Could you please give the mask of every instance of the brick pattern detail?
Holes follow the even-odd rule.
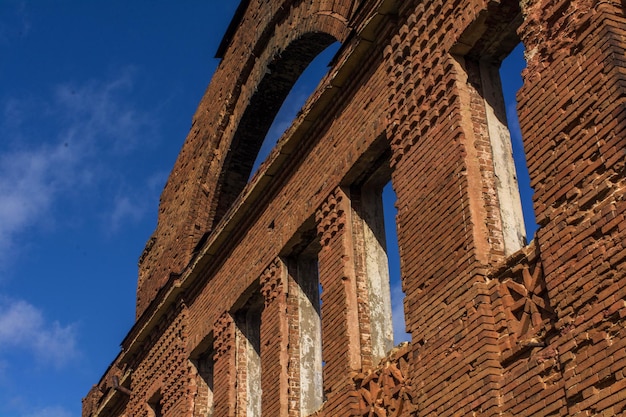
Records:
[[[320,241],[323,246],[327,246],[333,237],[344,228],[346,221],[346,213],[342,206],[343,195],[341,191],[336,191],[327,198],[327,199],[317,211],[315,217],[317,222],[318,236]]]
[[[541,271],[541,267],[539,263],[531,274],[529,266],[525,265],[522,270],[521,276],[516,279],[509,279],[501,284],[500,289],[506,299],[505,303],[508,315],[509,325],[518,338],[528,337],[533,335],[540,331],[544,324],[553,315],[547,299],[547,293],[545,283]]]
[[[300,379],[300,326],[299,303],[298,297],[293,295],[300,291],[299,285],[294,278],[296,271],[295,261],[289,260],[287,267],[288,269],[286,307],[286,316],[288,327],[287,335],[288,345],[287,351],[288,355],[287,364],[287,376],[289,383],[288,393],[287,398],[289,406],[288,412],[290,417],[300,417],[300,398],[301,394]]]
[[[496,317],[501,321],[495,325],[500,326],[503,336],[500,340],[500,348],[505,356],[520,347],[529,346],[545,346],[545,337],[547,333],[553,330],[556,316],[551,306],[540,259],[534,242],[518,253],[515,262],[498,272],[496,278],[499,283],[493,286],[492,296]]]
[[[289,333],[287,319],[287,302],[284,290],[284,275],[283,264],[280,259],[275,259],[261,276],[261,292],[264,298],[265,304],[261,319],[261,353],[262,371],[261,375],[263,396],[262,401],[262,408],[264,415],[279,416],[288,416],[288,391],[289,387],[287,369],[288,365]]]
[[[248,409],[248,377],[248,342],[239,325],[235,326],[235,327],[235,346],[234,353],[236,382],[233,387],[235,392],[236,402],[229,404],[235,408],[235,417],[245,417]]]
[[[509,410],[514,415],[548,415],[562,411],[564,393],[561,367],[559,361],[558,348],[551,343],[556,335],[554,324],[556,316],[551,306],[549,296],[544,278],[539,249],[534,242],[509,258],[507,263],[493,272],[490,278],[490,296],[497,329],[499,336],[498,343],[501,353],[500,359],[503,368],[502,395],[505,410]],[[528,399],[535,395],[545,399],[540,403],[529,406]]]
[[[214,328],[215,342],[214,340],[215,359],[216,361],[226,354],[234,348],[235,332],[234,321],[229,312],[224,312],[215,323]]]
[[[555,352],[556,367],[563,373],[550,409],[556,410],[562,415],[619,415],[626,412],[626,383],[620,374],[626,363],[623,352],[626,347],[623,325],[626,279],[623,271],[626,254],[623,243],[626,233],[619,225],[625,222],[626,204],[623,197],[626,189],[623,138],[626,133],[626,87],[623,81],[626,72],[624,28],[626,24],[623,2],[590,0],[554,3],[542,1],[530,2],[525,11],[527,17],[519,32],[528,52],[528,68],[524,73],[524,85],[519,93],[520,123],[525,140],[538,221],[542,227],[538,232],[543,270],[551,303],[557,315],[555,327],[558,333],[546,348]],[[542,103],[542,112],[531,111],[532,103]],[[538,126],[551,126],[546,131]]]
[[[363,368],[375,366],[372,351],[370,308],[369,298],[370,287],[367,276],[366,263],[367,252],[363,230],[364,226],[362,217],[353,211],[362,208],[362,199],[360,191],[351,190],[351,202],[352,210],[351,214],[353,233],[353,244],[355,251],[355,260],[356,282],[358,305],[360,343],[361,351],[361,363]]]
[[[359,400],[358,416],[369,417],[397,417],[409,414],[413,409],[411,398],[412,389],[408,385],[410,347],[406,343],[393,350],[388,357],[381,361],[381,365],[375,368],[366,370],[353,376]]]
[[[213,395],[214,405],[214,416],[235,417],[237,384],[236,375],[235,335],[236,327],[233,317],[227,312],[223,312],[214,324],[214,348],[215,352],[214,361],[214,391]]]
[[[283,293],[283,278],[282,261],[277,258],[270,265],[261,276],[260,280],[261,288],[261,293],[264,298],[265,307],[269,306],[279,296]]]
[[[344,395],[354,387],[344,377],[351,372],[361,368],[358,328],[358,306],[351,226],[345,219],[350,209],[350,199],[341,188],[337,188],[327,198],[316,212],[317,228],[322,247],[318,257],[320,282],[322,287],[321,299],[322,335],[322,345],[323,359],[326,363],[323,369],[324,379],[324,390],[327,396],[326,411],[328,415],[341,414],[341,410],[355,405],[346,402]]]
[[[147,401],[158,391],[162,392],[161,404],[164,415],[187,415],[192,413],[190,395],[187,389],[192,379],[186,348],[187,326],[186,307],[183,306],[170,310],[160,325],[152,331],[150,338],[151,342],[144,353],[144,357],[133,372],[131,385],[133,394],[128,407],[130,415],[141,417],[151,417]]]

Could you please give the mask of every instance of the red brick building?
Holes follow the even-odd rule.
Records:
[[[626,14],[626,2],[615,0],[465,0],[242,0],[218,51],[221,62],[194,116],[192,127],[163,192],[157,227],[140,259],[136,323],[123,341],[121,353],[83,401],[83,417],[204,416],[562,416],[610,416],[626,412]],[[520,41],[525,45],[527,65],[518,97],[518,111],[534,197],[533,203],[539,228],[530,244],[526,244],[498,71],[500,63]],[[257,173],[248,180],[258,149],[285,96],[308,63],[335,40],[341,44],[328,73]],[[413,340],[392,350],[389,286],[381,213],[381,188],[390,181],[397,196],[397,226],[406,327]]]

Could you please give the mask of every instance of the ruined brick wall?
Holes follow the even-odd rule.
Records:
[[[140,260],[136,322],[122,344],[122,352],[83,402],[83,416],[295,416],[618,415],[626,411],[626,217],[626,4],[612,0],[448,1],[340,0],[330,1],[243,1],[219,52],[223,58],[195,115],[193,125],[162,195],[157,228]],[[383,326],[377,283],[386,278],[375,255],[383,251],[376,219],[381,186],[390,180],[397,196],[397,224],[406,327],[413,341],[390,351],[379,329]],[[528,64],[518,96],[518,109],[539,227],[533,242],[525,244],[498,75],[499,63],[521,40]],[[343,43],[327,75],[257,173],[248,183],[250,169],[265,133],[291,86],[312,58],[335,40]]]

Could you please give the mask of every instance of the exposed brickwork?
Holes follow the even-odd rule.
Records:
[[[152,416],[158,407],[166,417],[211,415],[232,417],[253,414],[257,403],[263,416],[569,416],[618,415],[626,413],[626,34],[625,2],[613,0],[444,1],[346,0],[323,1],[245,0],[221,50],[221,62],[194,117],[192,127],[163,193],[157,228],[140,259],[136,322],[122,344],[122,352],[83,401],[83,417]],[[379,362],[374,335],[381,306],[373,302],[368,265],[376,234],[368,229],[366,187],[390,180],[397,195],[397,226],[406,327],[413,338]],[[539,227],[534,240],[525,246],[508,198],[502,167],[511,149],[497,150],[494,136],[504,129],[497,66],[521,39],[528,64],[518,96],[518,109]],[[255,176],[246,183],[252,161],[281,102],[308,61],[336,39],[342,44],[329,72]],[[511,247],[511,235],[522,243]]]
[[[285,273],[282,263],[278,258],[265,270],[261,277],[261,291],[263,295],[265,304],[261,319],[261,343],[262,383],[263,401],[262,408],[268,415],[279,416],[288,416],[288,397],[289,382],[287,373],[289,341],[289,323],[286,315],[287,305],[285,286]]]
[[[135,360],[129,364],[133,369],[131,381],[131,386],[133,391],[127,408],[130,415],[151,417],[150,408],[144,396],[138,396],[134,393],[142,392],[148,399],[152,399],[159,392],[160,402],[163,412],[172,415],[181,415],[190,414],[192,405],[189,396],[190,377],[188,356],[185,349],[186,329],[186,320],[185,305],[171,307],[158,325],[149,334],[143,349]]]
[[[229,313],[223,313],[215,323],[215,354],[214,375],[216,376],[214,384],[214,411],[215,415],[221,415],[230,417],[235,416],[237,381],[236,382],[235,349],[235,326],[234,321]]]

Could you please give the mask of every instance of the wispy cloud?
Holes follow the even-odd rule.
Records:
[[[155,214],[159,196],[169,175],[169,171],[157,171],[148,176],[138,183],[131,184],[125,183],[120,185],[118,191],[113,199],[111,208],[105,212],[104,221],[106,230],[108,235],[113,235],[119,232],[123,226],[136,224],[143,220],[148,214]]]
[[[116,154],[129,152],[135,149],[154,132],[152,127],[155,121],[146,113],[131,106],[128,99],[133,87],[134,68],[129,67],[118,77],[105,83],[92,81],[78,87],[71,84],[60,85],[56,88],[54,97],[56,112],[60,119],[65,121],[66,127],[63,133],[67,140],[77,140],[83,142],[91,142],[94,148]]]
[[[404,296],[399,282],[391,286],[392,308],[392,321],[394,336],[394,344],[396,345],[404,341],[411,341],[411,335],[406,332],[403,300]]]
[[[29,412],[28,414],[23,415],[23,417],[71,417],[72,415],[70,412],[62,407],[46,407],[41,409]]]
[[[4,117],[0,125],[5,135],[4,149],[0,157],[0,266],[16,255],[20,236],[33,227],[41,226],[44,220],[48,223],[55,217],[50,213],[60,201],[79,197],[82,190],[98,194],[98,189],[118,181],[119,173],[102,162],[107,158],[114,161],[127,156],[154,140],[156,123],[149,113],[140,110],[132,104],[133,72],[132,68],[124,71],[116,78],[104,82],[90,81],[80,85],[65,84],[56,87],[48,99],[24,99],[8,98],[2,105]],[[117,201],[101,204],[112,208],[111,219],[119,226],[125,219],[134,220],[142,214],[129,198],[119,197]]]
[[[43,216],[48,209],[59,190],[73,182],[70,175],[76,163],[76,155],[68,151],[64,146],[42,146],[36,149],[13,152],[0,157],[0,251],[4,253],[12,253],[14,238],[16,234],[25,230]]]
[[[40,364],[50,364],[58,368],[63,367],[78,356],[76,341],[75,329],[73,325],[64,326],[55,321],[50,322],[46,320],[42,312],[34,306],[24,300],[12,300],[0,297],[0,354],[12,349],[29,350]]]
[[[109,217],[110,231],[113,232],[117,232],[123,224],[131,222],[137,222],[142,218],[148,207],[145,200],[127,195],[117,196],[114,202],[113,208],[108,217]]]
[[[26,6],[26,1],[5,1],[0,6],[0,44],[10,42],[14,38],[27,36],[31,29],[31,23]]]

